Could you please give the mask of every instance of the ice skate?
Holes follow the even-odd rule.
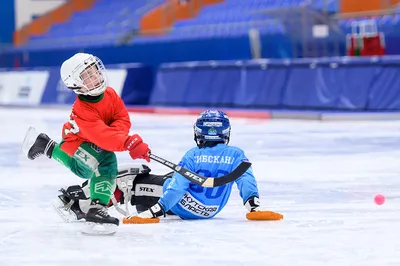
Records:
[[[80,186],[71,186],[67,188],[67,190],[63,189],[63,188],[59,190],[62,194],[57,197],[53,202],[53,206],[61,218],[66,222],[74,222],[82,220],[82,222],[85,217],[85,213],[81,209],[79,203],[79,199],[83,200],[82,197],[85,197],[83,192]]]
[[[46,134],[42,133],[37,133],[35,129],[32,127],[30,127],[27,132],[22,145],[22,152],[31,160],[33,160],[42,155],[46,155],[49,159],[50,158],[56,142],[50,139]]]
[[[89,210],[85,217],[86,221],[83,231],[84,234],[93,235],[111,235],[115,233],[118,225],[119,225],[119,220],[116,218],[109,215],[105,206],[100,204],[98,200],[92,200],[92,202]]]

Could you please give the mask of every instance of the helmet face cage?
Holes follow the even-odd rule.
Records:
[[[224,112],[216,110],[207,110],[199,115],[198,119],[194,125],[194,139],[198,147],[200,148],[204,147],[207,143],[222,143],[227,144],[229,143],[231,127],[230,122],[228,116]]]
[[[107,80],[106,71],[103,63],[99,58],[94,56],[91,56],[85,60],[77,66],[71,75],[75,80],[77,89],[73,90],[78,94],[80,94],[93,96],[97,96],[103,93],[107,86]]]

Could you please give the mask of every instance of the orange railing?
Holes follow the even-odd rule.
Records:
[[[224,0],[191,0],[184,4],[183,4],[178,0],[170,0],[162,5],[152,10],[142,17],[140,24],[140,31],[142,35],[157,35],[166,33],[176,21],[195,17],[203,6],[218,3]]]
[[[381,10],[390,9],[392,8],[400,2],[399,0],[346,0],[341,0],[340,6],[341,4],[340,12],[343,13],[349,13],[364,12]]]
[[[46,33],[50,28],[53,23],[58,23],[67,21],[75,11],[85,10],[91,8],[95,1],[96,0],[71,0],[66,3],[36,19],[29,24],[14,32],[13,41],[14,39],[14,45],[20,45],[25,44],[28,40],[30,36],[39,35]]]

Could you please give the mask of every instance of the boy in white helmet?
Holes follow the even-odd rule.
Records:
[[[73,105],[69,121],[64,124],[62,132],[62,141],[58,144],[43,133],[37,134],[32,127],[28,132],[24,141],[23,148],[29,159],[33,160],[43,154],[60,162],[70,169],[73,173],[82,178],[90,179],[90,187],[91,203],[90,208],[85,217],[87,222],[105,225],[118,226],[119,220],[109,215],[105,207],[109,202],[115,187],[115,180],[118,172],[115,151],[128,151],[132,159],[143,159],[150,161],[149,154],[150,150],[147,144],[143,142],[139,134],[129,135],[131,125],[129,116],[122,100],[112,88],[108,86],[105,68],[100,59],[90,54],[77,53],[62,64],[60,72],[62,80],[68,88],[76,93],[77,97]]]

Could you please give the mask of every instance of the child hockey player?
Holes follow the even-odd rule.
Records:
[[[159,176],[149,174],[150,170],[147,166],[137,165],[130,165],[119,168],[119,174],[117,178],[117,188],[115,192],[116,201],[124,198],[123,194],[132,193],[131,204],[136,206],[139,215],[124,218],[123,223],[159,223],[159,217],[164,216],[168,212],[179,216],[184,219],[206,219],[214,217],[223,209],[229,199],[233,183],[213,188],[205,188],[191,182],[176,172]],[[236,168],[242,161],[247,159],[242,150],[236,147],[228,146],[230,135],[230,122],[226,114],[220,111],[209,110],[200,114],[194,126],[194,139],[197,146],[187,152],[181,161],[180,165],[194,172],[199,173],[207,177],[216,177],[228,174]],[[250,220],[279,220],[283,218],[282,214],[261,210],[257,184],[251,168],[236,181],[244,205],[249,212],[246,217]],[[74,186],[62,191],[64,193],[60,197],[67,207],[73,205],[71,209],[75,214],[79,214],[79,219],[84,217],[83,208],[86,195],[79,186]],[[79,204],[73,201],[79,199]]]
[[[42,155],[60,162],[81,178],[90,179],[90,193],[91,197],[90,206],[85,217],[86,221],[90,223],[101,224],[105,226],[114,227],[119,225],[119,220],[109,215],[105,207],[114,191],[114,183],[118,172],[115,151],[128,151],[132,159],[144,159],[150,162],[148,145],[137,134],[129,135],[131,125],[129,116],[122,100],[112,88],[108,86],[105,67],[100,59],[90,54],[82,53],[77,53],[63,63],[60,70],[61,78],[65,85],[76,93],[77,97],[73,105],[69,121],[64,124],[62,131],[62,141],[58,144],[43,133],[37,134],[33,128],[29,128],[23,144],[23,149],[29,159],[33,160]]]

